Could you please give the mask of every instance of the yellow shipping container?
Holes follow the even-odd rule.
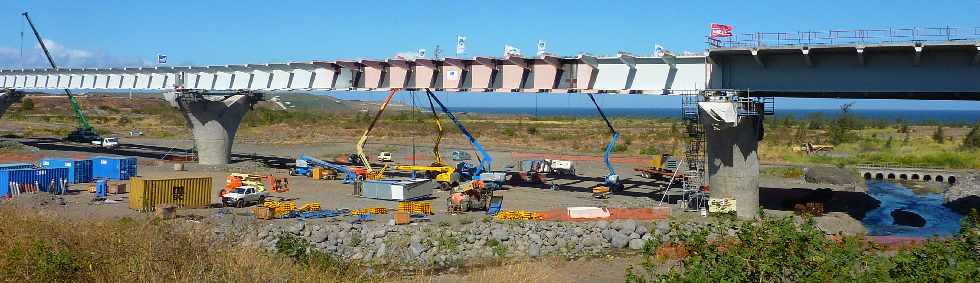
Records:
[[[134,177],[130,179],[129,208],[141,211],[149,211],[160,204],[170,204],[184,208],[206,208],[211,204],[212,186],[212,177],[192,178],[160,179],[147,179],[140,177]]]

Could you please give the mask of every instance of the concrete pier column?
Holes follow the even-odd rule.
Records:
[[[762,115],[744,116],[738,116],[733,103],[729,102],[700,102],[700,117],[705,133],[708,183],[710,187],[710,196],[712,200],[723,199],[734,199],[737,218],[742,219],[752,219],[758,217],[759,201],[759,160],[757,150],[762,135]],[[733,112],[720,114],[729,111]]]
[[[170,103],[181,111],[192,131],[200,165],[215,165],[228,164],[230,160],[232,147],[237,130],[243,117],[254,103],[258,102],[258,97],[254,94],[212,95],[203,95],[199,93],[168,93],[164,96]]]
[[[11,89],[0,89],[0,119],[7,109],[14,103],[20,100],[23,96],[23,94],[15,91]]]

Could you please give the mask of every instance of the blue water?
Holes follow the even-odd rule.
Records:
[[[900,120],[914,122],[943,122],[972,123],[980,121],[980,111],[972,110],[910,110],[852,109],[851,113],[859,117],[871,119],[880,119],[891,121]],[[545,117],[559,116],[578,117],[598,117],[598,112],[593,108],[572,107],[570,108],[550,107],[454,107],[452,111],[491,114],[512,114]],[[607,115],[614,117],[642,117],[665,118],[679,118],[681,114],[680,108],[603,108]],[[791,116],[799,119],[817,115],[827,119],[834,118],[841,112],[837,109],[780,109],[776,108],[776,118]]]
[[[881,202],[879,207],[866,213],[862,223],[869,231],[869,235],[892,236],[919,236],[923,237],[952,235],[959,232],[961,215],[954,212],[943,205],[943,194],[931,193],[923,195],[918,195],[911,190],[898,183],[879,181],[868,181],[868,193],[874,198]],[[893,224],[891,212],[897,209],[902,209],[918,214],[927,221],[924,227],[912,227]]]

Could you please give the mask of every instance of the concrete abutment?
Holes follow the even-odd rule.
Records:
[[[181,111],[193,133],[194,142],[200,165],[217,165],[228,164],[231,160],[231,154],[235,136],[239,126],[244,116],[253,105],[261,99],[260,94],[248,92],[238,92],[226,94],[217,94],[188,91],[165,93],[165,99]]]

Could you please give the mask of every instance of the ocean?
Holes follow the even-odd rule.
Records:
[[[881,119],[891,121],[901,120],[911,122],[971,123],[980,122],[980,110],[893,110],[871,109],[851,109],[852,113],[859,117],[871,119]],[[453,107],[454,112],[489,114],[500,114],[523,115],[543,117],[563,116],[568,117],[588,117],[593,116],[598,117],[598,112],[593,108],[556,108],[550,107],[546,108],[522,107]],[[604,112],[611,117],[676,118],[680,117],[682,111],[678,108],[651,108],[647,109],[635,108],[603,108]],[[776,109],[776,118],[791,116],[797,118],[803,118],[813,115],[821,115],[825,118],[833,118],[841,113],[836,109]]]

